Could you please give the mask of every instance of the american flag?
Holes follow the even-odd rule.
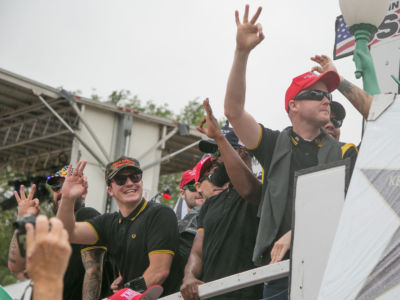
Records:
[[[350,33],[342,15],[336,18],[335,29],[335,43],[333,57],[337,59],[352,55],[355,47],[355,43],[354,36]],[[400,24],[400,9],[398,9],[398,0],[392,0],[390,8],[388,12],[387,17],[392,16],[388,19],[392,22],[396,21]],[[385,32],[389,29],[386,27],[382,27],[382,23],[378,30],[378,31],[373,38],[369,43],[369,47],[381,41],[377,36],[381,32]],[[384,38],[400,38],[400,31],[396,31],[389,37]]]
[[[334,55],[334,59],[337,59],[345,57],[352,54],[354,50],[355,46],[355,42],[354,37],[349,31],[347,26],[344,20],[343,16],[339,16],[336,18],[335,31],[335,40]]]

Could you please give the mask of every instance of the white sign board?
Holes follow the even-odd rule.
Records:
[[[296,173],[295,182],[295,195],[293,217],[291,265],[290,293],[291,299],[302,300],[312,300],[317,299],[319,289],[328,259],[329,255],[344,202],[345,192],[346,164],[349,166],[349,161],[341,161],[304,170]]]
[[[400,96],[374,121],[368,121],[362,143],[337,231],[321,287],[318,299],[325,300],[350,299],[400,299],[400,153]]]

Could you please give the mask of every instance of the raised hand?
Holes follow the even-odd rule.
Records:
[[[328,56],[324,55],[316,55],[313,57],[311,57],[311,60],[319,64],[319,66],[314,66],[311,71],[315,71],[322,74],[328,71],[333,71],[337,72],[337,70],[333,62]]]
[[[35,285],[40,283],[45,284],[48,286],[59,283],[62,283],[63,277],[66,270],[71,252],[71,247],[68,241],[68,234],[60,220],[56,218],[51,218],[50,222],[45,215],[39,215],[36,220],[36,224],[35,228],[30,224],[26,224],[27,236],[27,255],[26,268],[30,277],[34,281]]]
[[[264,35],[262,31],[262,27],[261,24],[255,24],[261,12],[262,8],[260,6],[250,21],[248,21],[249,11],[249,5],[246,5],[242,24],[240,21],[239,16],[239,12],[235,10],[235,18],[237,26],[236,46],[237,50],[242,51],[247,51],[249,52],[264,39]]]
[[[14,195],[18,204],[18,219],[19,219],[28,214],[33,215],[35,216],[39,214],[40,209],[39,204],[39,199],[35,198],[34,200],[33,198],[36,188],[36,184],[33,184],[27,198],[26,196],[24,188],[24,184],[20,186],[20,196],[17,191],[14,191]]]
[[[210,138],[215,140],[218,136],[222,136],[222,133],[219,127],[219,125],[216,119],[213,114],[211,107],[209,104],[209,100],[207,97],[203,102],[203,106],[206,112],[206,117],[201,121],[200,125],[196,127],[198,131],[202,133],[207,135]],[[207,128],[203,128],[204,124],[206,124]]]
[[[87,161],[79,161],[72,172],[72,164],[70,164],[67,172],[67,176],[65,178],[61,192],[62,192],[62,199],[66,198],[74,201],[80,197],[84,194],[87,188],[87,182],[83,175],[83,171],[86,165]]]

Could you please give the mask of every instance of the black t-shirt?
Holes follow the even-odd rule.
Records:
[[[288,200],[282,222],[280,225],[275,241],[278,239],[291,229],[292,219],[294,174],[297,171],[318,165],[318,153],[319,149],[322,145],[322,141],[324,137],[325,133],[323,132],[312,141],[304,140],[291,129],[292,153],[289,174]],[[278,136],[281,132],[265,128],[260,124],[262,130],[259,144],[258,144],[257,148],[250,150],[260,163],[263,168],[265,177],[263,183],[263,192],[265,191],[267,183],[267,176]],[[351,162],[351,172],[353,170],[358,153],[355,146],[353,147],[346,147],[344,152],[343,159],[350,158]],[[291,256],[289,250],[283,259],[287,259]]]
[[[95,245],[89,245],[71,244],[72,251],[68,266],[64,278],[63,300],[69,300],[82,299],[82,290],[85,271],[82,261],[81,252],[89,249],[93,249],[93,247],[104,247],[99,243]],[[113,268],[107,257],[107,252],[104,258],[103,266],[102,287],[101,298],[109,296],[112,292],[110,288],[114,275]],[[98,211],[89,207],[82,207],[75,212],[76,221],[84,221],[100,215]]]
[[[115,261],[125,283],[142,275],[149,265],[149,256],[158,253],[168,253],[174,256],[178,240],[177,219],[172,209],[164,205],[153,202],[149,202],[143,199],[136,209],[128,216],[125,218],[118,212],[104,214],[87,221],[92,226],[101,242],[105,244],[111,257]],[[164,289],[164,295],[176,291],[178,287],[174,277],[175,273],[171,266],[170,275],[163,285]]]
[[[255,267],[252,261],[252,256],[258,227],[257,206],[247,202],[240,196],[232,186],[230,186],[219,194],[206,200],[201,209],[198,222],[199,230],[204,230],[204,235],[202,255],[203,268],[202,273],[202,281],[209,282],[224,277],[251,269]],[[262,298],[262,286],[258,285],[213,298],[211,299],[258,299]]]

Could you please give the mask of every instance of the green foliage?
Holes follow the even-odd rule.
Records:
[[[10,284],[15,283],[17,279],[15,275],[10,272],[8,268],[8,252],[9,246],[13,233],[12,223],[15,221],[17,213],[15,208],[12,210],[2,211],[0,217],[0,285],[4,286]]]
[[[203,106],[201,102],[198,102],[198,98],[195,99],[188,102],[188,103],[183,109],[176,119],[180,122],[185,123],[191,125],[198,126],[203,118],[205,117],[205,114]]]
[[[159,201],[164,204],[172,208],[176,205],[175,204],[179,197],[180,188],[179,187],[180,182],[182,174],[182,172],[178,172],[180,173],[169,174],[160,176],[159,181],[159,191],[163,192],[168,189],[169,190],[171,194],[171,198],[168,200],[162,197],[159,197]]]

